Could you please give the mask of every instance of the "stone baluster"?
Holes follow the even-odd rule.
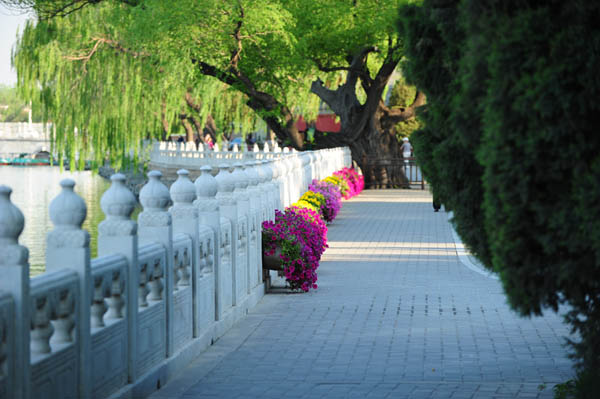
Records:
[[[310,171],[311,181],[317,179],[316,168],[317,170],[316,161],[317,157],[316,152],[312,151],[310,153]]]
[[[253,167],[253,161],[247,161],[244,165],[244,171],[248,180],[247,193],[250,201],[249,218],[249,257],[250,273],[255,273],[249,277],[249,288],[252,288],[262,281],[261,255],[262,247],[262,223],[260,219],[260,190],[258,187],[259,181],[259,177],[256,171]]]
[[[216,177],[218,185],[217,199],[219,203],[219,207],[221,216],[227,218],[231,224],[231,257],[232,271],[227,271],[228,276],[222,275],[218,277],[231,278],[232,284],[232,304],[236,306],[236,285],[235,276],[237,252],[238,222],[238,213],[236,200],[233,194],[235,187],[235,181],[230,172],[230,166],[222,163],[219,167],[219,173]]]
[[[193,183],[189,178],[189,171],[182,169],[177,172],[178,178],[172,185],[170,189],[170,194],[173,201],[173,205],[169,210],[172,216],[173,228],[173,233],[184,233],[188,235],[192,238],[191,272],[192,290],[193,325],[194,337],[197,337],[200,329],[197,315],[199,306],[198,299],[200,296],[198,292],[198,281],[202,272],[200,268],[198,209],[194,204],[196,197],[196,188]],[[179,277],[185,280],[185,275]],[[182,269],[182,273],[187,272]]]
[[[323,162],[323,156],[322,151],[318,151],[317,156],[316,165],[317,175],[317,179],[321,180],[327,177],[329,176],[325,174],[323,170],[324,167]]]
[[[286,191],[286,195],[288,203],[285,205],[288,206],[298,200],[294,195],[294,187],[295,183],[294,178],[294,163],[292,157],[292,155],[288,153],[285,157],[284,161],[286,168],[285,183]]]
[[[236,201],[238,213],[238,233],[237,237],[238,253],[236,276],[237,298],[244,297],[249,293],[249,279],[250,269],[249,265],[250,255],[249,250],[250,228],[249,228],[251,216],[250,211],[250,200],[247,189],[249,182],[249,178],[243,168],[242,163],[237,162],[233,164],[234,168],[232,174],[235,184],[234,193],[234,197]]]
[[[294,201],[297,201],[301,196],[304,193],[303,188],[304,173],[302,160],[299,153],[294,150],[294,181],[293,179],[295,191]]]
[[[268,193],[267,188],[265,183],[267,179],[266,174],[262,167],[262,160],[256,160],[253,164],[254,169],[258,177],[258,188],[260,192],[260,216],[259,220],[262,225],[262,221],[271,220],[270,215],[270,210]]]
[[[12,189],[4,185],[0,185],[0,255],[0,272],[2,276],[0,280],[0,290],[8,293],[12,296],[14,303],[14,319],[10,322],[13,328],[14,344],[13,348],[8,348],[7,373],[6,381],[10,382],[7,388],[7,397],[30,399],[31,394],[30,349],[30,316],[29,295],[30,285],[28,255],[28,249],[18,244],[18,238],[24,229],[24,218],[22,213],[10,200]]]
[[[79,308],[79,324],[76,329],[79,358],[78,380],[78,389],[80,397],[88,399],[91,395],[91,347],[91,317],[90,312],[92,303],[90,253],[90,238],[89,233],[81,228],[87,214],[87,208],[83,199],[73,191],[75,183],[72,179],[65,179],[60,182],[63,191],[51,202],[49,207],[50,217],[55,227],[47,236],[46,263],[46,271],[51,271],[63,269],[70,269],[75,271],[79,278],[81,302]]]
[[[269,220],[274,221],[275,216],[276,202],[277,193],[276,192],[276,187],[273,183],[273,177],[272,160],[263,160],[261,163],[261,167],[263,172],[265,176],[265,188],[267,196],[267,200],[269,207],[267,216]]]
[[[308,190],[308,186],[312,180],[312,176],[310,168],[310,161],[311,157],[309,152],[303,152],[302,154],[301,152],[301,157],[303,168],[303,188],[302,192],[304,193]]]
[[[216,179],[211,173],[212,169],[211,166],[205,165],[200,168],[202,174],[195,180],[196,198],[194,205],[198,210],[198,223],[211,228],[213,232],[213,268],[212,266],[213,284],[210,288],[213,294],[212,297],[214,304],[212,311],[214,314],[212,320],[218,320],[218,315],[222,314],[222,304],[218,301],[219,296],[217,291],[219,280],[219,253],[218,249],[220,246],[220,210],[216,196],[218,189],[218,185]]]
[[[283,153],[279,153],[278,161],[279,177],[278,175],[280,190],[281,206],[280,210],[282,210],[289,205],[289,195],[287,187],[287,176],[288,172],[287,167]]]
[[[149,182],[143,186],[139,194],[139,199],[144,211],[138,215],[139,233],[138,231],[140,245],[155,242],[162,244],[166,250],[166,261],[164,270],[165,286],[165,297],[167,329],[167,356],[173,355],[173,321],[171,320],[173,316],[173,294],[174,286],[173,263],[174,259],[173,254],[173,228],[171,215],[167,210],[171,198],[168,188],[161,182],[162,172],[154,170],[148,173]],[[158,299],[158,296],[151,293],[150,299],[154,298]],[[154,273],[151,270],[147,273]]]
[[[282,211],[285,207],[285,179],[286,169],[281,154],[279,153],[276,158],[274,164],[277,170],[277,174],[276,183],[279,191],[278,196],[278,209]]]
[[[122,254],[128,261],[126,296],[127,302],[126,307],[127,329],[128,338],[126,351],[128,355],[128,373],[129,383],[134,382],[137,374],[137,344],[138,296],[139,283],[137,223],[130,219],[137,203],[133,194],[125,185],[125,178],[123,174],[117,173],[111,177],[112,185],[102,196],[100,204],[106,218],[98,225],[98,255],[103,256],[113,254]]]
[[[273,184],[274,190],[274,210],[278,209],[282,209],[281,196],[280,180],[279,179],[280,175],[279,160],[275,157],[269,159],[272,172],[272,179],[271,183]]]

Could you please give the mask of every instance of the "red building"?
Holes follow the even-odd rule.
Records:
[[[315,125],[315,129],[321,132],[339,132],[341,129],[341,123],[336,121],[336,115],[333,113],[320,113],[317,118]],[[308,127],[307,123],[301,115],[296,123],[296,127],[297,127],[299,131],[306,131]]]

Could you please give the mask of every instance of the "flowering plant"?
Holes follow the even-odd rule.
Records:
[[[334,172],[334,176],[344,180],[348,185],[349,190],[344,194],[344,198],[347,199],[355,196],[359,194],[364,188],[364,177],[356,172],[353,168],[348,168],[346,167],[341,170]]]
[[[320,193],[325,199],[325,205],[321,207],[321,210],[325,221],[330,222],[334,220],[341,207],[341,193],[339,187],[331,182],[315,180],[309,185],[309,190],[316,193]]]
[[[327,228],[317,213],[309,209],[294,207],[290,207],[283,212],[276,210],[275,222],[267,221],[263,222],[263,251],[266,256],[275,255],[277,248],[282,252],[279,256],[286,279],[292,289],[301,289],[305,292],[317,288],[317,276],[316,271],[322,254],[327,247],[326,240]]]
[[[304,208],[309,209],[317,213],[321,216],[321,212],[320,207],[316,206],[312,203],[301,199],[291,205],[292,206],[300,208]]]
[[[324,219],[323,209],[326,204],[326,200],[323,194],[319,193],[309,190],[302,195],[298,202],[291,205],[296,206],[302,208],[307,208],[312,210],[318,213],[321,218]]]
[[[347,182],[342,178],[338,176],[333,175],[325,178],[324,181],[334,184],[339,187],[342,197],[347,198],[349,198],[347,196],[349,192],[349,187]]]

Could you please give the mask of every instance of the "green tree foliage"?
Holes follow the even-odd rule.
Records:
[[[189,53],[187,58],[177,51],[186,52],[184,46],[174,44],[166,33],[162,41],[153,42],[152,37],[161,35],[165,26],[152,19],[166,12],[163,2],[149,2],[144,10],[108,2],[98,5],[85,7],[64,17],[49,18],[28,24],[19,40],[13,61],[18,73],[18,85],[25,98],[39,98],[44,107],[44,118],[53,120],[56,127],[55,146],[61,158],[68,153],[79,152],[81,161],[90,157],[100,164],[109,152],[112,165],[118,167],[132,149],[136,159],[143,138],[162,137],[166,133],[181,133],[180,120],[187,129],[191,118],[197,130],[201,131],[209,114],[213,116],[220,130],[224,130],[234,120],[249,131],[259,119],[245,104],[246,98],[242,92],[231,89],[218,80],[199,73]],[[137,13],[148,14],[149,18],[136,17]],[[176,18],[168,18],[163,14],[164,19],[176,23]]]
[[[395,109],[405,109],[411,105],[417,93],[417,89],[415,86],[407,84],[404,78],[401,75],[395,82],[391,90],[389,101],[390,108]],[[409,137],[416,130],[422,127],[418,117],[414,117],[399,122],[392,128],[398,140],[401,140],[405,137]]]
[[[29,122],[29,114],[30,106],[29,101],[23,100],[15,87],[0,85],[0,122]],[[32,108],[32,122],[41,122],[41,114],[37,106],[39,104],[34,104]]]
[[[405,68],[407,78],[427,93],[428,108],[424,115],[426,127],[412,136],[425,172],[435,192],[454,213],[454,221],[461,236],[487,267],[499,273],[511,305],[523,315],[540,314],[546,308],[557,309],[560,304],[568,304],[567,320],[582,340],[573,344],[587,383],[596,384],[585,389],[597,389],[600,375],[600,205],[600,137],[596,133],[599,108],[600,32],[596,26],[600,16],[600,4],[596,2],[466,0],[462,1],[425,0],[422,5],[404,8],[401,13],[401,30],[406,37],[408,58]]]
[[[329,92],[344,87],[343,97],[351,99],[353,104],[335,104],[344,132],[323,146],[350,145],[359,161],[384,155],[387,147],[396,149],[388,128],[401,120],[414,117],[414,107],[406,107],[405,112],[386,108],[379,100],[388,80],[404,51],[395,26],[397,7],[409,0],[235,0],[182,0],[175,2],[154,0],[0,0],[4,3],[33,9],[40,19],[27,27],[19,42],[13,59],[19,73],[19,86],[24,94],[32,96],[38,91],[47,113],[53,115],[57,126],[56,143],[60,150],[91,151],[99,163],[108,150],[115,163],[144,137],[155,137],[174,128],[188,133],[212,116],[221,131],[228,129],[232,121],[252,128],[261,118],[279,139],[301,149],[304,143],[295,125],[296,116],[301,113],[308,121],[316,117],[320,99],[328,103],[334,96]]]

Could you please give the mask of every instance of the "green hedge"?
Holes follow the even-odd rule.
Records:
[[[400,15],[400,28],[406,38],[408,59],[403,66],[407,79],[427,94],[428,108],[422,116],[426,127],[411,136],[424,174],[443,203],[454,212],[454,222],[461,237],[487,267],[499,273],[511,305],[523,315],[540,314],[547,307],[555,309],[564,302],[573,310],[565,317],[582,339],[574,347],[579,363],[597,382],[600,373],[600,131],[600,31],[595,27],[600,19],[600,2],[591,1],[475,0],[425,0],[422,4],[402,8]]]

